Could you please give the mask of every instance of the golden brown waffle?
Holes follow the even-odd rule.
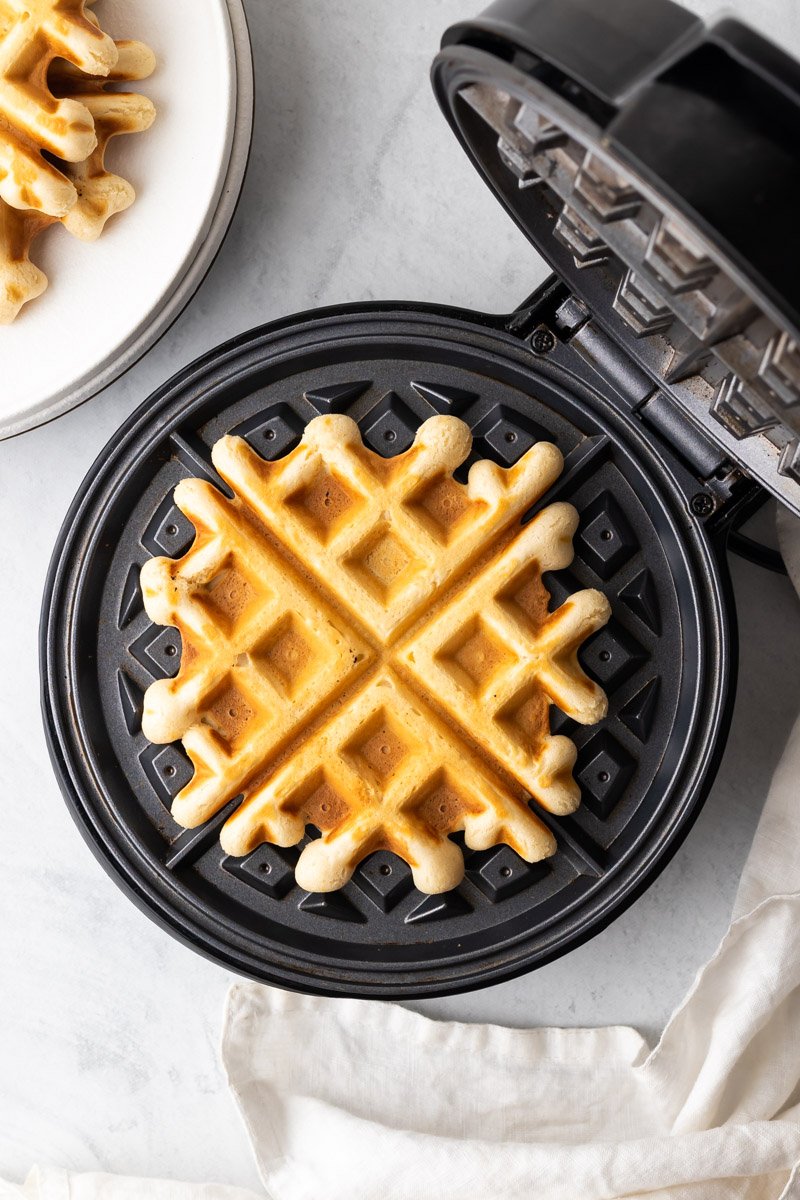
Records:
[[[53,95],[49,73],[55,59],[63,59],[89,76],[107,76],[117,62],[117,51],[112,39],[102,32],[96,20],[86,10],[85,0],[0,0],[0,198],[13,208],[36,210],[54,217],[64,217],[76,200],[75,187],[64,174],[43,156],[43,151],[66,163],[86,160],[96,146],[94,123],[85,105],[77,97]]]
[[[430,894],[450,890],[464,877],[463,855],[447,835],[463,829],[468,846],[480,850],[504,841],[530,862],[553,853],[556,841],[528,804],[530,796],[554,814],[572,812],[580,799],[572,774],[576,751],[570,739],[550,735],[549,708],[553,702],[579,723],[594,723],[606,714],[606,697],[578,666],[577,648],[609,618],[609,603],[598,591],[580,591],[552,614],[541,573],[569,565],[577,515],[569,504],[552,504],[522,528],[519,520],[556,480],[564,464],[556,447],[540,442],[508,471],[484,460],[472,466],[465,486],[452,477],[471,449],[470,429],[455,417],[433,417],[422,425],[410,451],[386,461],[363,446],[356,423],[341,415],[312,420],[296,450],[268,464],[240,438],[225,437],[214,446],[213,463],[235,494],[231,500],[210,484],[193,478],[177,485],[174,500],[198,531],[194,544],[182,559],[153,558],[141,571],[145,608],[154,623],[178,627],[184,648],[177,677],[152,684],[145,697],[142,731],[154,743],[181,739],[196,772],[172,805],[176,821],[189,828],[203,823],[240,792],[245,800],[222,829],[226,853],[244,856],[263,841],[294,846],[312,824],[323,833],[300,854],[296,880],[311,892],[342,887],[364,856],[388,848],[410,863],[416,885]]]
[[[82,240],[91,241],[99,237],[108,219],[133,204],[135,193],[130,183],[105,169],[105,154],[109,141],[116,136],[144,131],[152,124],[156,112],[150,100],[133,92],[109,91],[107,85],[144,79],[152,73],[156,62],[152,51],[140,42],[120,41],[115,44],[117,56],[116,64],[106,78],[87,77],[65,62],[54,64],[49,79],[57,97],[70,97],[80,102],[93,121],[96,140],[95,147],[83,162],[60,164],[64,177],[70,182],[75,200],[68,212],[60,218],[29,209],[12,208],[0,199],[0,324],[12,323],[24,304],[40,295],[47,288],[47,277],[30,259],[31,245],[41,233],[59,220],[69,232]]]

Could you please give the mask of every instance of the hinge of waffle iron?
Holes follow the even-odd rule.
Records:
[[[552,332],[562,344],[568,345],[619,397],[624,407],[633,415],[688,468],[697,484],[714,496],[712,511],[717,511],[741,485],[743,474],[726,456],[723,449],[698,427],[670,396],[655,383],[596,322],[587,306],[576,296],[568,295],[552,313]],[[535,352],[535,330],[530,338]]]

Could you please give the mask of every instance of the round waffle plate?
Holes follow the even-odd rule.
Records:
[[[97,462],[66,521],[51,567],[42,625],[43,705],[53,761],[77,822],[104,864],[150,915],[200,951],[249,976],[311,992],[395,997],[460,992],[517,974],[564,952],[600,929],[649,883],[685,834],[714,773],[731,690],[727,610],[715,550],[691,516],[675,475],[631,421],[562,368],[535,359],[527,346],[486,319],[442,310],[372,306],[298,317],[239,338],[183,372],[137,412]],[[297,852],[264,845],[242,860],[224,856],[218,834],[236,800],[202,828],[185,832],[171,820],[170,802],[192,774],[180,745],[151,746],[139,728],[143,691],[153,680],[176,672],[180,646],[177,631],[152,626],[142,608],[139,568],[152,555],[178,556],[190,546],[194,530],[173,503],[173,486],[186,475],[217,481],[209,449],[226,432],[240,433],[264,458],[280,457],[296,444],[309,418],[333,410],[353,414],[368,445],[385,455],[406,450],[420,422],[436,412],[456,413],[471,425],[475,439],[473,455],[510,465],[538,439],[554,440],[566,457],[565,473],[537,508],[557,498],[571,500],[582,514],[570,570],[545,577],[555,604],[582,586],[600,587],[613,602],[613,619],[583,648],[582,663],[610,695],[610,715],[599,727],[579,728],[554,711],[553,726],[577,741],[581,808],[566,820],[539,813],[556,834],[559,849],[553,859],[529,866],[508,847],[466,853],[466,878],[455,892],[430,898],[414,890],[407,865],[386,852],[370,856],[342,891],[324,896],[305,893],[293,880]]]
[[[136,87],[155,101],[157,122],[145,134],[118,139],[109,149],[108,164],[135,184],[138,199],[130,210],[111,221],[97,244],[81,244],[56,227],[34,245],[34,259],[50,279],[45,295],[25,306],[14,325],[0,329],[4,383],[0,393],[0,437],[8,437],[49,421],[96,394],[134,364],[170,326],[194,294],[214,260],[230,224],[242,186],[251,140],[253,100],[252,60],[242,0],[170,0],[104,0],[98,15],[113,35],[136,37],[151,44],[159,61],[155,74]]]

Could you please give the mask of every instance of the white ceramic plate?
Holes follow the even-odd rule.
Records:
[[[50,229],[34,246],[33,258],[51,280],[45,295],[26,306],[14,324],[0,329],[0,437],[9,437],[56,417],[101,390],[133,364],[169,326],[199,286],[227,231],[241,188],[251,139],[253,86],[249,41],[241,0],[102,0],[97,10],[104,28],[115,37],[135,37],[153,46],[159,64],[153,77],[135,86],[153,100],[159,113],[151,130],[112,141],[107,160],[111,168],[132,181],[138,194],[134,207],[110,220],[102,237],[93,245],[75,241],[60,225]]]

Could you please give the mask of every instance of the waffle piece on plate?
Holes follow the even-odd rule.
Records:
[[[85,0],[0,0],[0,198],[13,207],[40,211],[55,217],[63,217],[77,200],[74,186],[57,167],[44,157],[45,153],[65,162],[85,161],[95,148],[96,138],[92,116],[78,99],[53,95],[49,73],[53,61],[61,58],[89,76],[107,76],[118,60],[115,44],[86,10]]]
[[[360,861],[377,849],[390,849],[410,864],[417,887],[429,893],[448,891],[464,877],[463,855],[448,835],[463,829],[467,845],[480,850],[504,841],[530,862],[554,853],[555,839],[529,806],[530,797],[555,814],[571,813],[579,802],[573,741],[550,733],[549,710],[553,702],[579,723],[596,723],[606,713],[606,697],[577,664],[577,649],[609,618],[609,602],[596,590],[579,591],[551,614],[541,573],[569,565],[578,515],[569,504],[552,504],[522,527],[519,521],[559,476],[564,462],[555,446],[539,442],[508,470],[484,460],[472,466],[466,485],[452,477],[471,449],[471,431],[458,418],[439,416],[424,422],[408,452],[386,460],[366,448],[352,419],[336,415],[313,419],[295,451],[267,463],[242,438],[223,437],[213,449],[213,464],[235,494],[230,500],[210,483],[191,478],[177,485],[175,499],[198,533],[182,559],[153,558],[141,571],[145,607],[153,622],[178,628],[183,648],[178,676],[152,684],[144,698],[143,731],[154,743],[182,740],[195,774],[174,801],[173,816],[184,827],[199,826],[240,793],[245,799],[222,829],[224,851],[244,856],[265,840],[285,847],[299,843],[310,824],[323,834],[304,848],[296,868],[298,884],[312,892],[333,890],[345,884]]]
[[[150,100],[133,92],[111,90],[110,85],[141,80],[152,74],[156,61],[151,50],[140,42],[126,40],[114,42],[102,35],[104,45],[109,41],[114,61],[101,73],[87,74],[75,61],[42,53],[47,65],[46,75],[47,91],[57,105],[68,104],[81,111],[91,128],[91,138],[83,139],[83,158],[59,159],[57,165],[42,159],[45,168],[59,176],[70,202],[59,206],[15,205],[0,184],[0,324],[11,324],[24,304],[40,295],[47,287],[47,277],[30,259],[31,245],[42,232],[58,222],[79,239],[90,241],[99,237],[108,218],[130,206],[136,196],[130,183],[105,168],[105,155],[109,141],[115,136],[147,130],[154,120],[155,110]],[[95,14],[79,5],[81,26],[100,34]],[[0,37],[0,60],[16,30],[16,24]],[[0,131],[8,81],[0,78]],[[0,14],[4,13],[5,0],[0,0]],[[31,198],[25,191],[13,195]]]

